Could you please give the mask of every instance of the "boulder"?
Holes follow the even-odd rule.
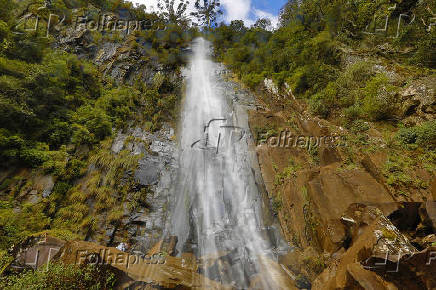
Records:
[[[373,272],[366,270],[358,263],[352,263],[346,266],[347,272],[347,288],[349,289],[354,286],[358,287],[359,286],[364,289],[369,290],[378,290],[383,289],[390,290],[394,290],[399,289],[395,285],[384,280],[379,276]]]
[[[412,257],[417,251],[407,238],[402,234],[378,208],[361,204],[352,204],[342,216],[342,220],[346,226],[350,241],[349,246],[343,254],[338,256],[331,262],[329,266],[313,283],[314,289],[396,289],[398,284],[393,285],[391,281],[384,279],[384,274],[380,275],[378,271],[385,273],[388,271],[398,271],[398,261],[403,257]]]
[[[29,268],[36,269],[44,266],[48,264],[65,244],[65,241],[54,237],[46,233],[43,234],[35,235],[29,237],[22,242],[16,245],[14,245],[10,252],[15,258],[9,266],[2,269],[6,269],[6,271],[19,271],[23,269]]]
[[[83,241],[72,241],[67,243],[60,250],[54,260],[69,264],[77,264],[79,265],[84,263],[109,266],[121,272],[116,287],[124,289],[130,285],[148,285],[168,289],[180,288],[185,289],[230,289],[230,287],[221,284],[205,277],[192,270],[195,267],[191,267],[186,259],[178,258],[169,256],[157,255],[152,256],[139,254],[132,254],[120,251],[116,248],[101,246],[97,244]]]
[[[140,160],[137,168],[135,172],[135,178],[138,182],[140,184],[144,186],[149,185],[156,185],[159,180],[161,169],[161,163],[159,159],[151,157],[147,157]]]
[[[435,93],[436,87],[435,85],[436,81],[436,77],[432,76],[429,76],[416,80],[400,92],[400,96],[402,97],[402,102],[401,117],[407,117],[412,115],[416,115],[420,117],[424,117],[427,115],[434,115],[436,112],[436,100]]]
[[[436,202],[432,201],[427,201],[424,206],[425,210],[423,213],[425,221],[431,226],[434,232],[436,232]]]

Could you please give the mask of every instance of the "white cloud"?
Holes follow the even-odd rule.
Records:
[[[251,25],[255,22],[250,18],[251,6],[251,0],[222,0],[221,2],[222,6],[224,9],[224,17],[226,22],[229,22],[233,20],[243,20],[246,25]]]
[[[271,20],[271,25],[272,23],[273,28],[277,28],[278,26],[279,21],[279,17],[272,14],[268,12],[261,10],[257,9],[253,9],[253,11],[257,19],[262,18],[267,18]]]
[[[262,18],[269,18],[271,21],[273,26],[277,28],[278,21],[278,17],[272,14],[262,10],[256,9],[252,4],[252,0],[221,0],[221,6],[224,13],[223,17],[225,22],[229,22],[233,20],[243,20],[246,26],[250,26],[254,24],[257,19]],[[145,4],[148,9],[152,10],[153,7],[156,12],[158,0],[128,0],[134,3]],[[187,10],[188,14],[189,13],[195,10],[194,6],[195,0],[191,0]]]
[[[156,11],[158,10],[157,7],[158,0],[127,0],[135,4],[144,4],[147,8],[147,10]],[[195,1],[191,0],[187,10],[188,13],[194,11],[194,5]],[[176,8],[178,4],[178,1],[176,1],[176,6],[175,4]]]

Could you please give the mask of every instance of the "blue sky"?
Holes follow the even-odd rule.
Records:
[[[270,1],[264,0],[251,0],[252,12],[250,16],[250,20],[254,20],[260,17],[266,16],[272,20],[273,24],[277,25],[276,24],[278,20],[278,16],[281,8],[284,6],[287,1],[288,0],[274,0]]]
[[[248,25],[252,24],[259,18],[266,17],[271,19],[274,25],[276,25],[278,21],[278,16],[280,9],[287,1],[285,0],[274,0],[270,1],[264,0],[221,0],[221,3],[224,9],[224,19],[228,22],[232,20],[238,19],[242,19]]]
[[[276,25],[278,21],[278,16],[280,9],[288,0],[221,0],[222,8],[223,6],[224,13],[223,17],[226,22],[230,22],[232,20],[243,20],[247,25],[251,25],[259,18],[266,17],[271,19],[273,24]],[[157,0],[129,0],[135,3],[139,3],[144,4],[148,7],[156,7]],[[196,0],[191,0],[191,5],[190,9],[193,9],[193,4]]]
[[[285,0],[274,0],[270,1],[264,0],[253,0],[252,3],[252,4],[254,7],[263,11],[265,11],[274,15],[278,15],[278,14],[280,10],[284,5],[287,1]]]

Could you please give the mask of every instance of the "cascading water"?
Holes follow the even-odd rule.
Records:
[[[203,273],[207,277],[238,288],[247,288],[254,274],[262,272],[261,286],[265,289],[270,289],[266,267],[262,267],[259,257],[274,258],[274,247],[266,234],[262,218],[262,203],[260,195],[250,163],[248,151],[248,140],[251,136],[246,128],[239,126],[236,114],[232,111],[232,101],[226,98],[222,87],[218,86],[221,67],[210,60],[210,50],[208,42],[198,38],[193,45],[193,53],[190,67],[187,71],[187,93],[183,107],[180,132],[180,155],[177,184],[174,189],[176,198],[170,230],[171,234],[178,237],[177,253],[190,252],[203,259],[218,257],[226,257],[213,266],[204,268]]]

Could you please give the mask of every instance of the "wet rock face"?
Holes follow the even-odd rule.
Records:
[[[119,132],[114,140],[111,148],[113,153],[116,154],[123,150],[128,150],[134,155],[143,154],[133,175],[138,187],[146,187],[148,191],[145,202],[147,206],[130,212],[126,205],[121,227],[115,229],[108,229],[108,235],[115,245],[124,240],[126,235],[130,243],[129,252],[139,251],[145,254],[154,245],[162,239],[162,235],[168,221],[168,204],[171,192],[170,188],[174,180],[177,163],[177,157],[176,144],[173,140],[174,131],[169,125],[164,125],[160,131],[153,133],[147,132],[138,127],[130,129],[125,133]]]

